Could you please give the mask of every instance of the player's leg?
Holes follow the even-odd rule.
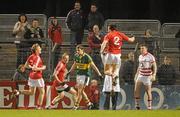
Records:
[[[42,107],[44,97],[45,93],[44,87],[38,87],[39,93],[38,100],[37,101],[37,105],[38,109],[41,109]]]
[[[58,94],[53,100],[52,99],[51,106],[53,106],[59,102],[59,100],[61,100],[64,96],[64,94],[65,96],[64,91],[63,91],[59,93]]]
[[[113,65],[112,75],[113,73],[112,78],[112,84],[113,92],[111,96],[112,96],[112,109],[115,110],[116,110],[117,103],[118,93],[119,92],[120,92],[119,77],[120,64],[120,60],[117,62],[118,63]]]
[[[103,106],[105,110],[109,110],[110,108],[110,99],[112,88],[112,78],[111,77],[113,76],[105,75],[104,84],[103,83],[103,88],[102,92],[104,92],[105,96],[105,101]]]
[[[75,104],[75,109],[74,107],[75,110],[79,108],[79,105],[82,99],[83,87],[83,85],[82,84],[78,84],[77,87],[77,102]]]
[[[68,92],[73,95],[73,98],[74,104],[77,103],[77,91],[72,87],[70,87],[70,90]]]
[[[104,110],[109,110],[110,108],[110,92],[104,92],[105,94],[105,100],[103,108],[104,106]]]
[[[148,97],[148,108],[147,106],[148,110],[151,110],[152,108],[152,94],[151,85],[152,83],[149,77],[146,78],[146,83],[143,85],[145,85],[145,89]]]
[[[138,81],[136,81],[135,84],[134,93],[135,103],[135,107],[138,111],[140,108],[140,91],[142,84],[142,82]]]
[[[115,92],[113,96],[112,94],[112,109],[115,110],[116,110],[117,103],[118,93],[119,92]]]
[[[19,94],[28,95],[34,95],[36,90],[36,87],[29,87],[29,90],[16,90],[16,88],[13,92],[13,97],[16,96],[21,95]]]
[[[87,95],[83,89],[83,91],[82,96],[85,101],[85,102],[87,105],[88,109],[92,109],[93,107],[93,103],[91,103]]]
[[[151,85],[146,85],[145,88],[146,92],[148,96],[148,108],[147,106],[148,110],[150,110],[152,109],[152,96],[151,89]]]

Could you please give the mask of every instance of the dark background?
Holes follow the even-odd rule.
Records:
[[[161,23],[170,22],[180,22],[180,1],[178,0],[96,0],[96,4],[97,3],[99,7],[99,11],[101,11],[106,19],[110,18],[127,19],[157,19],[161,21]],[[50,16],[56,16],[65,17],[67,14],[73,7],[75,0],[0,0],[0,14],[12,14],[17,13],[15,14],[23,13],[34,14],[36,13],[41,14],[45,14],[49,17]],[[80,1],[82,5],[82,9],[83,9],[86,15],[88,14],[90,7],[91,2],[95,1],[93,0],[78,0]]]

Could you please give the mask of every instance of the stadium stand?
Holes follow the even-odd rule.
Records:
[[[17,40],[13,37],[12,36],[12,31],[15,23],[17,22],[19,14],[0,14],[0,47],[1,45],[0,54],[0,69],[1,79],[0,77],[1,81],[2,79],[7,80],[11,79],[16,68],[16,59],[17,55],[16,44],[23,42],[19,40]],[[35,18],[39,20],[40,26],[43,30],[45,35],[43,36],[47,37],[47,33],[46,29],[47,25],[47,19],[46,15],[42,14],[27,14],[29,24],[31,21],[31,20]],[[44,59],[45,62],[48,67],[47,71],[51,71],[50,70],[50,61],[49,63],[50,57],[50,50],[49,52],[51,46],[47,46],[46,47],[46,44],[44,45],[43,46],[45,50],[44,52],[43,50],[43,55],[41,56],[45,56]],[[47,44],[48,45],[52,44],[48,41],[50,40],[44,40],[45,44],[46,42]],[[49,72],[45,72],[47,73]]]
[[[178,39],[174,38],[174,36],[180,28],[180,24],[178,23],[166,23],[161,26],[161,25],[160,21],[156,20],[139,20],[119,19],[107,19],[103,28],[103,31],[106,32],[107,30],[107,25],[110,24],[116,24],[119,30],[130,36],[131,35],[135,35],[137,40],[143,37],[144,35],[144,31],[149,28],[152,32],[154,37],[159,41],[161,50],[160,57],[160,63],[162,63],[162,58],[166,55],[172,56],[173,59],[172,62],[178,72],[180,71],[179,51],[177,43]],[[14,42],[15,40],[12,36],[12,30],[15,23],[19,14],[0,14],[0,47],[1,45],[0,54],[0,71],[1,77],[0,79],[10,79],[12,76],[16,67],[16,46]],[[29,23],[31,20],[35,18],[39,19],[41,28],[44,30],[45,36],[45,40],[49,43],[48,48],[45,44],[43,50],[44,50],[42,55],[46,64],[48,65],[48,69],[45,75],[45,76],[48,80],[49,76],[49,72],[53,70],[53,68],[51,68],[51,44],[50,39],[47,38],[47,30],[50,23],[52,19],[52,17],[48,18],[48,21],[44,14],[27,14],[28,19]],[[66,26],[66,25],[65,21],[66,17],[57,17],[58,21],[62,28],[63,40],[62,49],[62,53],[66,51],[66,52],[69,51],[70,47],[70,31]],[[130,52],[135,50],[136,44],[137,43],[131,44],[129,44],[125,42],[122,48],[123,49],[122,58],[122,62],[124,62],[126,56],[125,55]],[[84,35],[83,45],[87,48],[87,52],[89,48],[87,42],[87,36],[88,32],[89,31],[85,30]],[[69,64],[71,65],[72,60]]]

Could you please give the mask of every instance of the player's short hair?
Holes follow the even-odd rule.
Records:
[[[76,46],[76,50],[79,49],[84,50],[84,49],[83,45],[79,44]]]
[[[34,53],[35,53],[35,52],[38,46],[39,47],[41,46],[37,43],[35,44],[33,44],[31,48],[31,52]]]
[[[69,56],[69,54],[65,52],[64,54],[63,52],[62,59],[66,56]]]
[[[148,46],[145,44],[141,44],[140,47],[146,47],[148,50]]]
[[[113,30],[117,30],[117,26],[114,24],[110,24],[108,25],[110,30],[113,31]]]

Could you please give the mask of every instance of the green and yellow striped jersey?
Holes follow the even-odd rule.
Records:
[[[75,55],[74,60],[76,63],[76,74],[79,75],[83,75],[90,76],[91,74],[90,65],[92,61],[92,58],[87,54],[85,52],[83,56],[81,56],[77,54]]]

